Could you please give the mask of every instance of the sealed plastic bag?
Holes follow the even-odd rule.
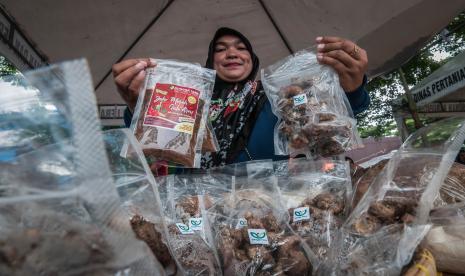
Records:
[[[422,245],[429,249],[435,257],[438,271],[459,274],[465,274],[465,268],[464,264],[465,256],[465,203],[461,203],[442,207],[435,209],[431,212],[431,217],[430,219],[433,224],[433,227],[424,240]]]
[[[215,78],[215,70],[203,68],[200,65],[170,60],[157,60],[157,67],[148,69],[144,88],[139,92],[139,97],[131,124],[131,129],[142,146],[145,155],[154,159],[170,161],[188,167],[199,168],[203,140],[207,130],[206,125],[211,96],[213,90]]]
[[[176,272],[176,265],[167,245],[167,235],[164,230],[165,224],[160,200],[157,185],[136,139],[130,131],[126,129],[106,130],[103,135],[111,170],[121,202],[121,207],[125,212],[127,221],[129,221],[134,232],[137,238],[145,242],[154,255],[148,262],[156,263],[160,262],[168,275],[174,275]],[[121,155],[123,146],[126,147],[125,155]],[[146,271],[145,274],[152,274],[157,271]],[[161,275],[165,272],[157,272]]]
[[[336,236],[350,210],[350,200],[352,193],[352,188],[350,178],[350,171],[348,162],[335,160],[326,160],[312,161],[304,159],[292,159],[290,160],[274,162],[275,172],[278,179],[278,184],[280,191],[282,204],[288,208],[290,218],[289,223],[292,228],[307,244],[318,259],[319,262],[326,258],[329,248],[334,245]]]
[[[365,171],[355,179],[353,177],[352,182],[354,191],[353,195],[352,204],[352,209],[355,207],[366,192],[368,190],[369,186],[380,173],[383,169],[389,160],[390,159],[384,159],[380,161],[365,169]]]
[[[205,211],[212,203],[208,195],[199,195],[197,191],[195,175],[176,176],[170,175],[165,178],[165,186],[167,194],[167,199],[164,203],[164,212],[167,222],[169,245],[180,270],[183,275],[221,275],[221,268],[217,252],[214,245],[208,220]]]
[[[465,202],[465,165],[455,162],[452,166],[445,180],[440,189],[440,192],[435,202],[435,207],[448,205],[461,202]]]
[[[388,274],[399,273],[401,268],[408,263],[416,247],[428,228],[427,222],[433,203],[446,176],[465,137],[465,120],[461,118],[450,118],[432,124],[419,130],[410,136],[400,149],[396,152],[380,174],[371,185],[343,226],[339,248],[334,249],[338,260],[340,271],[350,270],[357,275],[369,271],[379,273],[384,272]],[[370,243],[379,244],[380,234],[387,231],[394,242],[386,241],[382,250],[358,250],[360,244]],[[390,261],[381,265],[364,267],[357,264],[360,260],[385,259]]]
[[[111,275],[125,270],[142,261],[150,254],[147,247],[135,238],[119,207],[119,200],[109,168],[103,144],[91,79],[87,64],[84,60],[76,60],[40,69],[26,74],[29,83],[39,89],[36,95],[39,114],[50,115],[51,122],[47,129],[53,130],[42,136],[53,135],[53,139],[24,154],[18,155],[13,162],[2,165],[0,172],[1,193],[0,204],[0,275],[88,275],[92,274]],[[26,132],[40,131],[43,121],[28,120],[29,124],[17,125]],[[65,135],[61,135],[62,128],[67,130]],[[29,115],[25,110],[24,117],[28,119]],[[17,112],[18,117],[23,116],[23,112]],[[5,171],[3,165],[9,167]]]
[[[221,258],[223,269],[225,275],[311,275],[312,267],[307,255],[309,251],[305,244],[287,225],[288,215],[278,200],[278,193],[276,183],[271,162],[253,162],[239,165],[234,169],[239,176],[235,178],[232,207],[228,210],[210,208],[209,213],[210,223],[214,233],[216,242]],[[223,214],[222,210],[228,211]]]
[[[440,192],[434,203],[435,207],[443,206],[465,201],[465,166],[456,162],[452,166],[449,172],[440,188]],[[354,208],[367,190],[370,185],[390,159],[384,159],[366,169],[366,171],[353,183],[354,189],[354,195],[352,203],[352,208]]]
[[[315,156],[330,156],[339,154],[347,150],[357,147],[361,142],[356,130],[356,122],[353,118],[352,111],[344,92],[340,85],[337,73],[328,66],[319,64],[313,51],[302,50],[262,70],[261,77],[265,91],[272,105],[273,112],[279,119],[275,129],[274,143],[275,147],[275,154],[294,156],[298,154],[303,154]]]

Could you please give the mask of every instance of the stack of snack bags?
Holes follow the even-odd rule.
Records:
[[[48,67],[27,73],[26,76],[32,86],[37,87],[33,96],[36,102],[31,107],[34,111],[34,117],[26,110],[10,113],[14,119],[20,120],[22,124],[15,125],[17,131],[28,134],[20,137],[16,144],[25,144],[21,137],[31,138],[31,132],[44,139],[37,139],[32,134],[32,141],[37,141],[30,152],[17,155],[10,163],[1,163],[0,178],[1,187],[0,209],[0,275],[111,275],[124,272],[130,275],[146,275],[147,271],[161,271],[158,262],[145,262],[150,254],[148,248],[134,237],[128,222],[121,211],[118,197],[105,154],[91,78],[86,61],[76,60]],[[13,98],[11,105],[21,106],[21,102],[16,102]],[[50,124],[44,124],[48,119]]]
[[[294,233],[287,223],[289,218],[288,214],[279,201],[279,191],[277,185],[272,163],[259,161],[232,165],[224,170],[233,172],[234,180],[232,194],[208,209],[208,216],[220,258],[224,275],[311,275],[312,267],[309,256],[310,250],[299,236]]]
[[[339,243],[330,254],[329,259],[321,269],[320,273],[347,274],[354,275],[380,273],[391,275],[399,274],[403,266],[409,262],[414,251],[431,227],[428,223],[429,213],[433,207],[433,203],[462,143],[465,138],[465,120],[461,118],[450,118],[430,125],[419,130],[408,138],[401,148],[395,154],[371,185],[342,227]]]
[[[166,272],[167,275],[173,275],[177,272],[174,260],[167,244],[167,235],[165,231],[165,222],[163,215],[157,184],[151,172],[140,147],[137,141],[131,132],[127,129],[114,129],[103,132],[103,137],[112,175],[120,198],[122,209],[126,215],[123,219],[130,224],[137,238],[145,242],[153,254],[149,259],[153,263],[160,263],[164,270],[163,272],[153,271],[153,273],[157,272],[161,275]]]

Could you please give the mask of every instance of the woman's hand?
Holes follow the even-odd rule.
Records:
[[[139,58],[137,59],[132,59],[124,60],[112,66],[113,77],[119,93],[128,106],[131,112],[133,112],[138,98],[139,91],[144,81],[146,73],[145,68],[157,66],[154,60],[149,58]]]
[[[351,92],[357,89],[362,84],[365,72],[367,68],[368,60],[367,54],[365,50],[359,47],[352,41],[337,37],[316,37],[317,47],[317,59],[320,63],[325,64],[330,66],[338,73],[341,86],[346,92]]]

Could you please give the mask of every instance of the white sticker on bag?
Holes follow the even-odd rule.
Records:
[[[267,245],[269,244],[266,231],[265,229],[248,229],[248,232],[250,244],[258,244]]]
[[[308,220],[310,219],[310,216],[309,207],[298,207],[300,208],[295,208],[293,212],[293,221],[295,222],[299,221]]]
[[[189,221],[189,223],[191,230],[196,231],[202,231],[203,222],[202,218],[190,218]]]
[[[183,234],[194,234],[194,233],[190,227],[182,223],[176,223],[177,228],[178,228],[182,235]]]
[[[248,224],[247,225],[247,220],[244,218],[240,218],[236,226],[236,229],[241,229],[247,226]]]
[[[308,103],[307,102],[307,98],[306,94],[299,94],[301,95],[297,95],[293,97],[293,100],[294,106],[298,106],[304,104]]]

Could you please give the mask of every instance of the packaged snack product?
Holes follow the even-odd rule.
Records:
[[[261,77],[265,91],[271,103],[274,113],[279,119],[275,129],[275,154],[293,156],[304,153],[308,156],[330,156],[340,154],[346,150],[360,146],[361,141],[357,134],[356,125],[350,106],[344,92],[340,86],[337,73],[327,66],[319,64],[314,53],[309,50],[302,50],[262,70]]]
[[[207,137],[206,149],[211,150],[215,147],[213,142],[209,140],[213,133],[207,134],[207,119],[211,95],[213,90],[215,78],[215,70],[203,68],[200,65],[170,60],[157,60],[157,67],[148,69],[144,88],[140,91],[131,126],[135,136],[140,143],[145,155],[154,159],[170,161],[187,167],[198,168],[200,164],[200,158],[204,137]]]
[[[346,218],[350,210],[350,200],[352,193],[352,187],[350,179],[350,171],[348,162],[336,160],[321,160],[315,161],[303,159],[292,159],[289,160],[273,162],[280,192],[280,200],[285,207],[288,208],[290,218],[289,223],[291,227],[307,244],[318,259],[318,262],[324,261],[327,256],[329,250],[334,244],[339,230]]]

